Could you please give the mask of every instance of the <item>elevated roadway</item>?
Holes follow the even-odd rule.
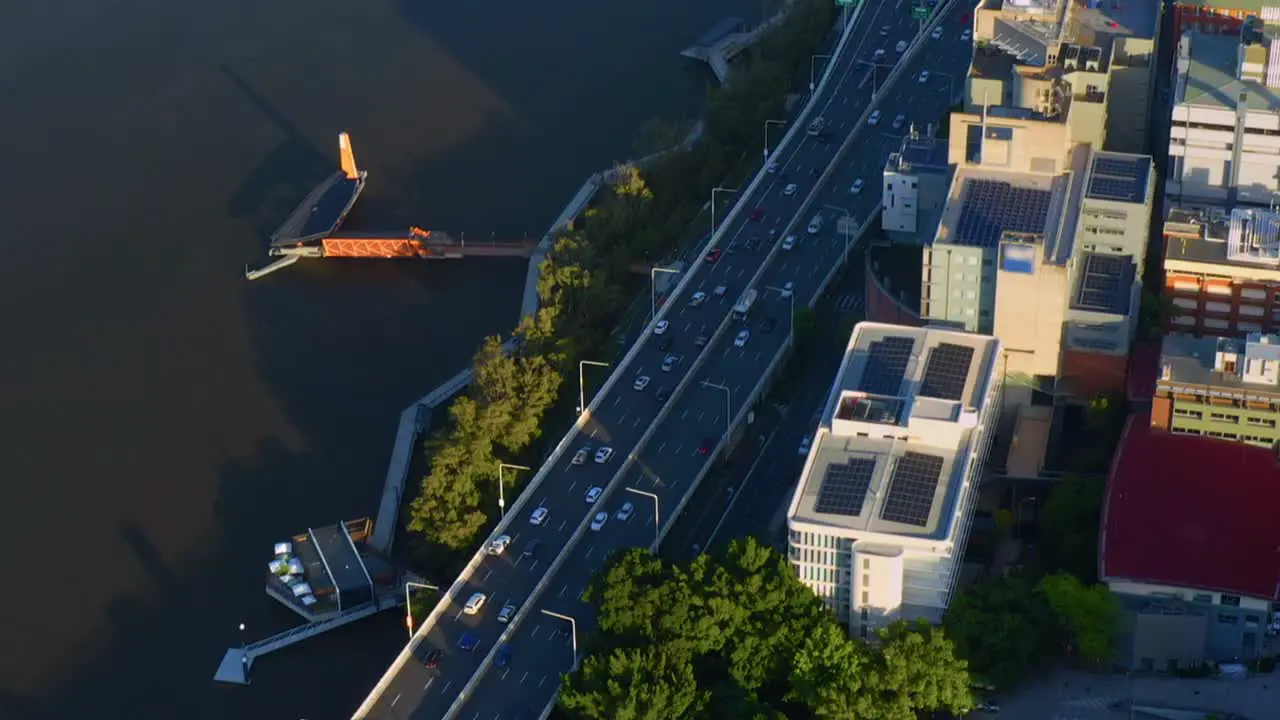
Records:
[[[797,126],[773,157],[774,171],[761,174],[725,221],[714,242],[726,251],[715,263],[701,262],[689,273],[659,316],[670,324],[661,337],[648,330],[591,403],[589,417],[574,427],[499,528],[513,540],[503,556],[478,555],[355,716],[374,718],[484,718],[488,720],[539,716],[558,688],[559,674],[573,665],[569,623],[543,614],[544,610],[575,618],[579,639],[595,627],[591,607],[580,600],[588,580],[615,548],[653,543],[658,519],[665,528],[693,483],[725,444],[725,431],[787,341],[792,308],[807,305],[848,249],[837,219],[847,213],[861,221],[874,215],[879,201],[877,166],[884,166],[880,148],[860,148],[827,173],[827,183],[815,188],[815,180],[829,169],[836,143],[853,131],[869,110],[874,85],[862,82],[876,48],[891,56],[898,40],[913,40],[919,25],[909,17],[909,4],[866,4],[848,32],[808,114],[799,117],[799,125],[823,115],[832,141],[813,137]],[[956,46],[943,57],[923,51],[911,63],[949,59],[949,67],[963,67],[967,50],[958,42],[959,24],[952,17],[938,48]],[[745,322],[730,320],[730,308],[749,284],[761,292]],[[585,445],[614,449],[610,462],[571,465],[572,454]],[[481,613],[466,615],[461,606],[477,591],[489,597]],[[499,624],[495,615],[508,601],[521,608],[510,625]],[[593,514],[604,511],[610,518],[599,532],[588,529]],[[439,668],[429,669],[420,660],[433,650],[443,653]],[[821,230],[811,236],[804,228],[817,212],[825,216]],[[530,524],[530,513],[541,506],[550,513],[543,525]],[[590,487],[606,488],[604,496],[590,505],[584,497]],[[789,231],[798,236],[794,249],[783,251],[780,242]],[[852,195],[849,188],[857,178],[866,178],[869,188]],[[668,353],[682,359],[668,372],[660,368]],[[695,291],[713,298],[698,307],[689,303]],[[909,105],[922,89],[909,87],[900,102]],[[615,516],[626,501],[635,509],[627,520]],[[638,375],[651,378],[644,391],[631,389]],[[751,334],[740,347],[734,340],[742,328]],[[476,643],[470,651],[458,647],[464,636]],[[700,333],[711,340],[704,349],[694,343]],[[539,546],[533,557],[522,554],[535,540]],[[770,230],[779,235],[778,246],[767,243]],[[712,291],[722,284],[728,290],[718,299]],[[790,182],[799,186],[794,195],[784,192]],[[672,393],[670,400],[659,400],[661,389]],[[949,100],[938,93],[939,109]],[[629,488],[658,496],[634,494]]]

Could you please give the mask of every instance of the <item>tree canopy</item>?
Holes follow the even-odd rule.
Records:
[[[1097,576],[1098,540],[1101,512],[1106,486],[1105,478],[1101,476],[1068,476],[1054,485],[1045,503],[1041,519],[1040,533],[1042,537],[1042,562],[1048,572],[1064,571],[1091,583]]]
[[[763,120],[778,117],[788,89],[802,73],[807,78],[811,51],[833,25],[835,9],[827,0],[803,0],[793,4],[788,16],[737,64],[731,83],[709,93],[702,133],[690,145],[683,142],[689,123],[653,121],[641,128],[645,154],[680,145],[643,168],[620,164],[611,175],[612,180],[573,225],[560,232],[539,269],[540,310],[516,328],[517,349],[508,355],[498,337],[487,338],[473,359],[474,380],[466,393],[454,400],[422,446],[428,470],[414,493],[409,493],[405,524],[430,563],[436,554],[457,558],[476,545],[495,516],[499,462],[535,464],[540,456],[537,446],[553,408],[566,402],[560,394],[580,357],[606,358],[613,348],[602,342],[615,327],[628,295],[648,280],[631,273],[631,264],[667,254],[687,231],[714,186],[736,182],[759,161]],[[507,473],[508,500],[518,493],[529,474]]]
[[[798,580],[782,555],[750,538],[733,542],[721,554],[704,554],[686,564],[668,563],[638,548],[619,553],[592,583],[585,597],[597,607],[598,632],[579,671],[565,676],[559,702],[562,712],[583,720],[672,717],[713,720],[811,717],[854,720],[914,720],[917,712],[944,709],[962,713],[972,707],[967,668],[941,630],[927,625],[898,623],[882,631],[875,648],[852,638],[820,600]]]

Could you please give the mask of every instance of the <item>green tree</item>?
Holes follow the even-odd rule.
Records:
[[[491,442],[486,449],[487,438],[481,435],[483,409],[471,398],[464,396],[456,399],[449,407],[450,431],[434,436],[427,446],[431,460],[431,471],[423,480],[421,489],[410,505],[409,530],[423,534],[428,541],[456,550],[468,548],[487,519],[479,507],[481,495],[472,472],[479,466],[494,467]]]
[[[1105,479],[1100,476],[1068,476],[1054,485],[1045,503],[1041,519],[1040,535],[1044,540],[1042,550],[1045,567],[1049,572],[1064,571],[1074,575],[1087,583],[1096,579],[1097,569],[1098,539],[1101,512],[1106,486]]]
[[[965,715],[973,706],[967,662],[956,657],[955,647],[942,630],[922,621],[912,623],[898,622],[880,632],[881,644],[876,654],[875,690],[879,716],[887,720],[914,720],[923,711],[945,710],[958,715]]]
[[[1076,577],[1063,572],[1044,577],[1039,584],[1039,590],[1045,597],[1064,635],[1069,638],[1075,655],[1088,662],[1097,665],[1108,665],[1114,659],[1114,639],[1119,626],[1120,610],[1118,602],[1107,586],[1100,584],[1086,586]]]
[[[957,655],[966,659],[972,670],[990,678],[1001,686],[1011,685],[1058,657],[1055,621],[1043,595],[1035,591],[1033,584],[1022,577],[1014,576],[974,585],[953,598],[944,620],[944,627],[948,636],[955,644]]]
[[[866,684],[870,677],[870,663],[865,647],[848,639],[843,629],[831,622],[816,629],[804,639],[802,645],[793,657],[791,677],[792,695],[810,709],[816,717],[826,720],[856,720],[878,717],[878,709],[872,689]]]
[[[674,657],[662,646],[615,649],[606,656],[587,656],[579,672],[567,676],[559,696],[559,706],[573,716],[595,720],[662,720],[695,717],[703,714],[710,694],[700,689],[691,664],[686,658]]]

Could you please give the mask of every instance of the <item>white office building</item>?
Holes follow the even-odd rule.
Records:
[[[954,591],[976,500],[977,490],[1000,407],[998,372],[1001,344],[993,337],[936,328],[921,328],[864,322],[855,326],[788,511],[788,556],[799,578],[826,602],[853,633],[870,638],[875,630],[899,619],[939,622]]]

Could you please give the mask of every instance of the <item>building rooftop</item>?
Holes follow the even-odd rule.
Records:
[[[1112,466],[1102,521],[1099,558],[1100,576],[1105,580],[1125,580],[1280,600],[1280,523],[1275,522],[1275,508],[1280,506],[1280,471],[1274,451],[1211,438],[1169,434],[1151,428],[1149,411],[1129,418]]]
[[[1151,157],[1109,152],[1096,152],[1092,157],[1085,195],[1086,199],[1142,204],[1146,202],[1151,166]]]
[[[1234,109],[1241,96],[1250,110],[1268,111],[1280,111],[1280,93],[1255,79],[1241,79],[1238,75],[1241,40],[1238,35],[1218,35],[1192,31],[1182,35],[1177,52],[1176,64],[1178,73],[1174,91],[1177,104]],[[1255,46],[1263,64],[1267,63],[1265,49]],[[1180,122],[1176,113],[1174,123]]]
[[[1192,209],[1175,207],[1170,210],[1163,227],[1166,247],[1165,253],[1166,259],[1241,267],[1259,267],[1280,269],[1280,213],[1260,208],[1235,208],[1229,211],[1223,208],[1204,208]]]
[[[1072,309],[1121,315],[1128,315],[1132,286],[1137,273],[1137,267],[1131,256],[1107,254],[1094,252],[1084,252],[1081,259],[1082,269],[1078,275],[1076,288],[1072,296]]]
[[[946,140],[934,137],[927,133],[923,135],[905,135],[898,151],[890,154],[885,171],[908,174],[927,173],[950,173],[948,158],[948,145]]]
[[[1280,394],[1280,337],[1252,332],[1246,339],[1172,333],[1163,337],[1157,386],[1175,389],[1179,386],[1208,387],[1230,392],[1233,397],[1242,393]]]
[[[941,329],[909,327],[862,322],[854,330],[789,513],[792,520],[889,535],[942,538],[950,535],[954,508],[963,490],[964,467],[980,401],[985,398],[994,374],[999,342],[991,337]]]
[[[958,171],[935,242],[973,247],[994,248],[1009,234],[1019,240],[1045,243],[1045,257],[1059,265],[1069,259],[1073,242],[1059,232],[1069,191],[1067,176],[1058,176],[1000,171],[969,167]]]
[[[1078,58],[1080,68],[1091,62],[1093,71],[1107,73],[1116,37],[1154,38],[1158,21],[1158,4],[1115,0],[1088,1],[1084,0],[1010,0],[1006,2],[989,4],[998,7],[990,43],[1007,53],[1013,63],[1024,66],[1045,67],[1054,48],[1061,47],[1059,62],[1070,56]]]

